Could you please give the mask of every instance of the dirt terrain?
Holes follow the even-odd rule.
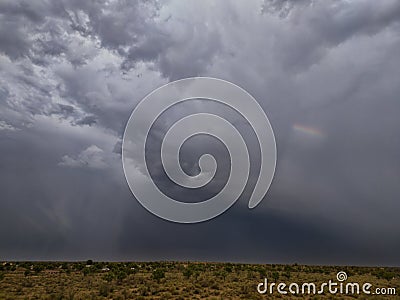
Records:
[[[278,298],[285,299],[400,299],[400,268],[345,267],[327,266],[275,265],[181,262],[94,262],[90,260],[85,262],[0,262],[0,299],[274,299]],[[326,287],[322,294],[305,293],[296,295],[288,291],[288,286],[292,283],[298,283],[301,293],[302,283],[309,282],[315,283],[318,290],[323,282],[337,281],[337,272],[345,272],[348,277],[344,282],[371,283],[370,295],[362,294],[331,294]],[[265,281],[266,277],[269,283],[276,283],[272,295],[268,292],[261,295],[257,290],[258,284]],[[376,287],[392,290],[385,290],[386,293],[392,292],[394,288],[397,295],[378,296],[375,292]],[[285,283],[287,294],[280,294],[277,290],[278,283]]]

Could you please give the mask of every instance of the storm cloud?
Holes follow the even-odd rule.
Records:
[[[396,0],[322,1],[303,0],[225,1],[147,1],[3,0],[0,4],[0,259],[46,259],[153,260],[195,260],[334,264],[399,265],[400,238],[400,156],[400,51],[400,2]],[[278,157],[275,178],[265,199],[253,210],[247,209],[247,198],[252,182],[234,206],[218,218],[200,224],[184,225],[164,221],[146,211],[133,197],[124,178],[121,159],[121,141],[126,123],[136,104],[151,91],[168,82],[192,76],[209,76],[228,80],[242,87],[255,97],[267,114],[274,130],[278,149]],[[213,106],[201,100],[170,108],[156,123],[147,146],[151,172],[161,189],[191,201],[205,198],[218,192],[226,179],[229,163],[225,158],[226,151],[217,141],[205,137],[189,141],[182,150],[182,166],[190,175],[198,172],[197,158],[201,153],[212,152],[218,160],[220,170],[213,185],[198,191],[185,191],[173,185],[163,170],[159,156],[160,140],[172,123],[183,116],[195,112],[215,112],[234,123],[248,142],[252,161],[251,182],[257,177],[259,156],[253,134],[241,117],[221,106]]]

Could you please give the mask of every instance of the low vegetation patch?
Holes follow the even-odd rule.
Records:
[[[353,281],[368,282],[378,287],[394,287],[400,293],[400,268],[344,267],[326,266],[270,265],[219,263],[183,262],[98,262],[89,260],[84,262],[0,262],[0,299],[67,299],[71,300],[88,299],[266,299],[271,296],[257,294],[257,284],[267,277],[270,282],[324,282],[330,279],[335,279],[338,271],[344,271]],[[311,299],[333,299],[331,294],[316,295]],[[386,296],[385,299],[398,299],[398,292],[396,296]],[[284,299],[300,299],[285,294]],[[367,299],[383,299],[370,295]],[[340,299],[347,299],[341,294]],[[353,300],[354,296],[346,298]]]

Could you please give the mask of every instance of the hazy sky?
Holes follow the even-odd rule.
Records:
[[[33,0],[0,0],[0,260],[12,259],[181,260],[198,260],[285,263],[400,265],[400,1],[396,0],[315,0],[215,1]],[[145,210],[133,197],[124,178],[120,153],[123,130],[134,107],[150,91],[170,81],[191,76],[211,76],[231,81],[250,92],[265,110],[274,129],[278,151],[276,175],[268,194],[258,207],[249,211],[246,200],[251,184],[236,204],[218,218],[200,224],[184,225],[164,221]],[[189,113],[211,110],[236,123],[250,145],[254,145],[254,135],[240,118],[224,107],[195,101],[172,108],[155,124],[148,147],[152,173],[161,188],[170,193],[178,193],[184,202],[208,197],[222,187],[227,174],[225,149],[213,138],[189,141],[181,151],[186,172],[196,172],[198,155],[207,151],[214,153],[220,166],[215,183],[199,191],[183,191],[173,186],[162,170],[159,155],[160,140],[172,122]],[[252,178],[257,175],[259,152],[251,146]]]

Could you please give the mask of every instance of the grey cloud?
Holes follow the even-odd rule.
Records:
[[[0,6],[0,152],[0,220],[1,256],[6,258],[79,259],[180,259],[272,262],[375,264],[399,264],[399,223],[396,213],[399,209],[399,101],[399,1],[247,1],[202,2],[170,1],[164,3],[113,1],[106,7],[103,1],[75,1],[1,1]],[[246,210],[246,194],[227,212],[210,222],[186,226],[166,222],[150,214],[132,197],[123,175],[120,154],[122,133],[130,113],[137,102],[149,92],[170,80],[196,75],[217,77],[230,80],[249,91],[265,110],[275,131],[278,150],[277,174],[266,198],[255,210]],[[221,170],[217,182],[202,191],[183,191],[171,184],[161,166],[159,156],[159,141],[174,120],[188,113],[205,111],[217,113],[233,122],[250,141],[255,174],[257,170],[257,151],[248,128],[230,112],[221,107],[212,107],[195,101],[189,105],[172,108],[154,127],[148,144],[149,164],[155,179],[163,191],[180,195],[182,201],[193,201],[214,194],[223,185],[229,163],[223,148],[211,139],[192,139],[182,150],[182,166],[189,174],[196,174],[198,156],[208,150],[216,155]],[[264,14],[260,14],[260,3],[264,3]]]
[[[159,12],[162,6],[152,1],[128,3],[124,1],[112,1],[105,9],[104,2],[82,3],[75,1],[67,1],[62,3],[38,1],[28,5],[22,2],[9,1],[2,3],[2,28],[12,23],[12,29],[4,32],[14,40],[1,43],[7,47],[3,52],[13,60],[8,66],[14,70],[5,75],[15,82],[10,89],[23,85],[17,95],[19,104],[25,106],[25,114],[20,122],[25,122],[33,116],[42,114],[46,115],[56,112],[58,108],[57,97],[63,98],[77,109],[73,114],[62,113],[58,116],[69,119],[73,124],[84,125],[89,121],[92,126],[95,120],[98,126],[110,127],[120,135],[124,124],[121,120],[126,119],[130,100],[135,102],[151,90],[147,89],[133,95],[128,90],[129,83],[120,79],[124,75],[117,64],[110,68],[98,67],[106,51],[115,56],[114,61],[121,55],[121,70],[135,72],[138,63],[151,64],[145,67],[161,73],[164,77],[173,79],[202,74],[212,62],[220,46],[219,32],[203,24],[199,18],[195,27],[188,25],[183,33],[178,37],[165,27],[170,21],[159,18]],[[186,60],[196,55],[189,68]],[[113,101],[117,105],[108,105]],[[16,43],[20,40],[24,45]],[[10,110],[16,109],[9,105]]]
[[[313,1],[311,0],[264,0],[264,1],[261,7],[261,11],[262,13],[277,14],[282,18],[284,18],[288,16],[292,9],[296,6],[300,6],[309,5],[313,3]]]
[[[195,24],[194,27],[187,31],[183,39],[162,53],[159,59],[159,67],[162,74],[172,80],[204,74],[212,63],[220,51],[220,36],[218,31],[210,29],[202,24]]]
[[[2,121],[0,119],[0,131],[3,130],[13,131],[18,130],[15,127],[10,124],[6,123],[8,122]]]
[[[366,1],[351,2],[343,1],[315,1],[309,10],[302,8],[298,9],[292,8],[294,10],[287,20],[292,25],[288,28],[298,27],[291,34],[289,31],[278,45],[286,50],[281,52],[277,52],[281,57],[286,67],[292,70],[301,69],[317,63],[330,49],[334,48],[350,39],[353,39],[361,35],[373,35],[399,23],[400,5],[398,1],[387,0],[382,6],[382,2]],[[304,1],[297,2],[289,1],[290,5],[300,6]],[[299,19],[303,20],[301,26],[296,26]]]
[[[95,145],[91,145],[86,149],[81,152],[77,157],[71,157],[68,155],[64,155],[61,160],[59,164],[60,166],[76,168],[77,167],[86,167],[90,168],[99,169],[106,168],[107,164],[104,157],[104,151]]]
[[[97,123],[97,118],[93,115],[88,115],[90,116],[86,116],[81,119],[76,121],[75,124],[78,125],[87,125],[91,126]]]
[[[28,53],[29,46],[26,40],[24,39],[23,34],[21,29],[15,29],[15,25],[10,21],[2,20],[2,25],[0,31],[0,50],[11,58],[16,59],[22,57]]]
[[[122,208],[127,195],[119,168],[118,174],[114,174],[111,165],[107,168],[88,168],[87,166],[71,168],[56,165],[64,153],[75,153],[70,157],[77,158],[76,154],[87,148],[88,136],[83,136],[81,142],[76,134],[72,136],[60,128],[50,131],[48,126],[42,128],[34,126],[25,130],[21,130],[10,135],[0,133],[0,147],[2,155],[1,163],[0,182],[1,190],[6,191],[7,195],[2,194],[0,204],[1,208],[0,213],[1,225],[7,224],[12,226],[0,226],[0,235],[3,240],[0,250],[1,257],[11,257],[23,259],[53,259],[57,257],[67,259],[74,259],[79,252],[82,258],[96,256],[95,249],[101,247],[105,238],[109,241],[108,245],[115,244],[113,236],[118,230],[118,221],[112,224],[98,225],[101,220],[111,219],[118,220],[120,212],[118,207]],[[112,246],[103,245],[109,253],[113,253]],[[106,149],[101,138],[96,144]],[[86,128],[93,134],[93,128]],[[109,212],[105,215],[104,208]]]
[[[108,7],[108,11],[103,9],[103,12],[96,15],[91,15],[92,19],[91,20],[93,29],[99,36],[103,45],[108,46],[112,48],[116,48],[120,46],[129,45],[138,41],[140,36],[148,32],[154,24],[152,22],[152,18],[157,12],[157,8],[156,1],[143,2],[139,1],[133,3],[129,5],[124,1],[114,1],[114,3]],[[112,11],[112,15],[108,13]],[[134,22],[131,20],[137,20]]]
[[[171,38],[165,34],[158,33],[155,35],[151,33],[146,37],[141,42],[140,40],[140,44],[132,46],[129,50],[125,53],[121,51],[119,53],[125,57],[123,63],[122,61],[121,68],[124,70],[129,70],[135,67],[137,63],[142,61],[149,62],[157,62],[166,50],[174,44]]]
[[[130,48],[122,65],[122,69],[128,69],[135,66],[135,63],[139,61],[152,62],[156,65],[158,69],[163,75],[171,80],[175,80],[181,78],[200,75],[204,73],[221,50],[220,33],[218,29],[212,28],[203,23],[203,19],[195,20],[193,24],[186,24],[189,20],[182,20],[176,21],[172,18],[167,22],[183,29],[179,36],[174,36],[173,32],[164,31],[160,33],[156,32],[150,32],[146,38],[139,44]]]
[[[121,140],[119,141],[115,144],[113,149],[113,153],[115,153],[119,155],[122,155],[122,142]]]
[[[61,104],[59,104],[55,106],[51,112],[53,114],[61,114],[67,117],[67,116],[71,115],[75,113],[75,109],[73,106],[69,105]]]
[[[140,45],[142,38],[146,40],[148,31],[154,36],[153,40],[157,41],[161,31],[153,20],[156,16],[159,8],[157,2],[141,1],[129,3],[124,1],[111,1],[105,10],[105,1],[99,1],[87,3],[76,1],[57,2],[41,0],[32,2],[16,1],[5,1],[1,3],[0,21],[2,25],[0,31],[0,51],[12,60],[7,67],[14,70],[3,74],[8,79],[14,82],[11,88],[23,85],[23,90],[30,90],[27,94],[17,91],[18,103],[25,106],[26,113],[24,122],[29,115],[48,114],[57,110],[57,104],[55,100],[58,96],[68,98],[62,91],[63,78],[57,78],[57,67],[65,63],[70,64],[75,69],[71,75],[75,77],[81,73],[79,68],[99,56],[99,49],[113,51],[125,46],[137,49]],[[90,122],[93,126],[94,119],[100,119],[99,124],[104,126],[106,122],[101,122],[106,114],[104,107],[91,105],[89,108],[84,101],[89,98],[93,101],[94,94],[81,96],[87,86],[80,84],[82,91],[76,91],[77,98],[67,100],[77,107],[79,112],[68,117],[77,119],[71,122],[78,124]],[[109,95],[109,101],[120,101],[113,96]],[[91,120],[85,118],[81,115],[92,115]],[[116,130],[120,132],[122,125],[118,124]],[[116,81],[122,74],[114,74]],[[25,73],[26,68],[30,69],[30,74]],[[106,80],[107,73],[101,75]],[[8,104],[10,110],[15,109]]]
[[[35,40],[32,35],[33,32],[38,33],[36,26],[41,25],[46,21],[46,18],[54,16],[62,16],[62,11],[55,1],[32,1],[28,2],[24,1],[13,1],[5,0],[0,5],[0,18],[2,25],[0,36],[2,40],[0,50],[14,59],[29,55]]]

